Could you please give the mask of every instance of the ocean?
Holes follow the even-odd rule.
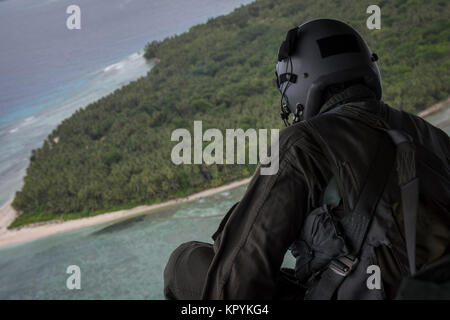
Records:
[[[241,186],[236,188],[193,201],[172,206],[130,218],[60,234],[26,243],[0,248],[0,299],[163,299],[163,271],[171,252],[183,242],[193,240],[209,242],[222,217],[235,202],[239,201],[247,186]],[[79,265],[81,275],[80,280],[81,290],[69,290],[66,286],[66,281],[69,276],[66,272],[69,265]]]
[[[229,13],[233,9],[254,0],[170,0],[79,0],[75,2],[70,0],[0,0],[0,206],[12,199],[16,191],[21,188],[31,150],[41,147],[44,140],[58,124],[78,109],[82,108],[128,83],[147,74],[153,65],[143,58],[143,49],[147,43],[188,31],[191,26],[205,22],[210,18]],[[81,10],[81,30],[69,30],[66,26],[66,21],[69,16],[66,12],[67,6],[77,4]]]

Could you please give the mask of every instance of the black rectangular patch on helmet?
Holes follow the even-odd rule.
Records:
[[[317,40],[318,45],[321,53],[322,59],[327,57],[344,53],[360,52],[360,48],[356,36],[349,34],[344,34],[340,35],[336,35],[324,38]]]

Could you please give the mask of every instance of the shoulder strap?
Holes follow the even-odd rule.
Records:
[[[410,271],[412,275],[416,272],[415,256],[416,244],[416,232],[417,210],[419,199],[419,181],[416,174],[415,153],[415,146],[412,138],[403,131],[391,129],[386,121],[380,117],[376,115],[360,109],[356,110],[351,104],[347,104],[335,109],[337,113],[363,122],[376,129],[386,132],[389,136],[396,148],[396,157],[395,161],[398,177],[398,183],[400,190],[401,202],[404,220],[404,229],[406,246]]]
[[[348,104],[336,109],[338,114],[341,114],[363,122],[372,127],[386,132],[389,136],[396,148],[396,166],[398,177],[398,183],[400,190],[401,201],[404,223],[405,240],[408,258],[410,272],[412,276],[416,271],[415,255],[416,245],[416,234],[417,212],[419,197],[419,180],[416,174],[415,151],[415,146],[412,138],[403,131],[391,129],[385,120],[376,115],[360,109],[356,110],[352,105]]]
[[[331,299],[336,291],[347,276],[354,268],[358,262],[359,253],[364,240],[377,205],[385,187],[389,174],[381,175],[378,172],[390,172],[392,168],[394,160],[394,154],[389,155],[381,151],[388,146],[385,141],[381,141],[371,166],[370,172],[362,191],[359,199],[352,212],[348,212],[341,222],[346,234],[346,239],[350,245],[352,254],[347,256],[340,257],[331,261],[328,267],[321,275],[317,283],[306,293],[305,298],[313,300],[326,300]]]
[[[382,119],[373,114],[365,113],[362,118],[360,113],[355,113],[353,109],[340,107],[336,112],[363,122],[372,127],[388,133],[396,148],[396,155],[384,151],[389,149],[389,140],[383,138],[379,144],[367,178],[358,201],[351,213],[346,210],[346,215],[341,222],[346,233],[346,237],[351,247],[351,255],[340,257],[331,261],[328,268],[324,270],[315,285],[306,292],[305,299],[324,300],[331,299],[345,278],[354,268],[358,261],[358,257],[377,206],[387,183],[394,161],[397,165],[404,217],[405,227],[405,236],[407,244],[408,256],[411,272],[415,272],[415,231],[418,196],[418,181],[415,175],[414,149],[411,139],[400,131],[390,130],[386,122]],[[317,131],[312,127],[315,136],[327,150],[325,150],[330,160],[335,161],[328,146]],[[333,168],[334,179],[340,179],[335,168]],[[381,176],[379,172],[387,173]],[[341,182],[337,181],[337,186]],[[329,184],[326,190],[330,188]]]
[[[403,132],[395,130],[390,130],[387,132],[396,146],[397,150],[396,160],[398,177],[398,182],[400,189],[401,201],[404,223],[405,240],[410,271],[412,276],[416,271],[415,255],[416,245],[416,232],[417,210],[419,199],[419,180],[416,175],[415,160],[415,148],[412,139]]]

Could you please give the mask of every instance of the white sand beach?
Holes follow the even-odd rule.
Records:
[[[66,221],[53,221],[41,223],[11,230],[6,229],[10,225],[15,218],[17,214],[16,210],[11,206],[11,201],[4,205],[0,210],[0,247],[13,244],[21,243],[56,234],[86,227],[108,222],[140,214],[147,213],[153,210],[169,206],[175,204],[190,201],[204,197],[249,183],[251,178],[233,182],[229,184],[222,186],[205,190],[183,198],[179,198],[164,202],[151,205],[143,205],[130,209],[111,212],[90,217]]]

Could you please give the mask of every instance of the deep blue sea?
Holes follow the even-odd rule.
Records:
[[[67,0],[0,0],[0,206],[12,198],[15,192],[21,187],[31,150],[40,147],[48,134],[64,119],[68,117],[77,109],[82,108],[128,83],[146,74],[153,66],[144,60],[141,53],[147,43],[187,31],[194,25],[206,22],[209,18],[229,13],[235,8],[253,1],[251,0]],[[66,26],[66,21],[69,16],[66,12],[67,6],[77,4],[81,10],[81,30],[69,30]]]

